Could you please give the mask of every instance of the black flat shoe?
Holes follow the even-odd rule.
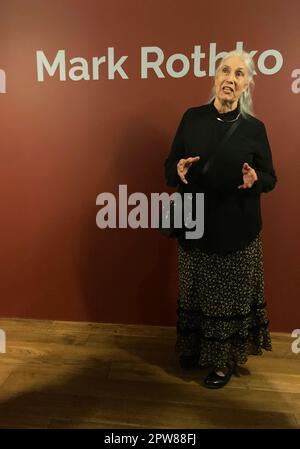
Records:
[[[181,368],[187,370],[194,369],[199,367],[198,360],[198,356],[190,355],[181,355],[179,359],[179,361]]]
[[[228,370],[224,376],[222,376],[218,375],[215,371],[213,371],[208,375],[204,381],[204,386],[211,389],[216,389],[224,387],[229,381],[230,380],[232,375],[235,371],[235,366],[231,366],[233,367],[228,367]]]

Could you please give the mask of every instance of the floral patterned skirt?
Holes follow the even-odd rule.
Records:
[[[179,293],[177,313],[177,336],[175,351],[183,355],[193,355],[199,357],[199,365],[221,368],[228,364],[242,364],[246,363],[248,355],[262,355],[262,348],[271,352],[272,346],[268,326],[268,320],[264,295],[264,274],[261,231],[254,240],[243,249],[226,255],[214,254],[206,254],[195,248],[186,250],[179,245],[178,251],[179,273]]]

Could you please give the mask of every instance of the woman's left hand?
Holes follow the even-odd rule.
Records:
[[[251,188],[255,181],[257,181],[258,178],[256,173],[254,169],[250,167],[248,163],[244,163],[243,166],[242,170],[243,176],[243,180],[244,184],[237,187],[240,189],[242,189]]]

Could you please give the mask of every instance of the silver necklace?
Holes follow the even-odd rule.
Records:
[[[241,114],[240,112],[237,117],[235,119],[231,120],[224,120],[219,117],[215,117],[218,118],[216,119],[222,122],[227,122],[231,123],[229,122],[234,122],[238,120]]]

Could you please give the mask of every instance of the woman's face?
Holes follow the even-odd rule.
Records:
[[[236,56],[230,57],[223,62],[216,74],[215,79],[215,84],[216,96],[221,103],[225,101],[232,103],[238,102],[240,96],[245,89],[246,91],[248,84],[248,72],[246,67],[242,59]]]

